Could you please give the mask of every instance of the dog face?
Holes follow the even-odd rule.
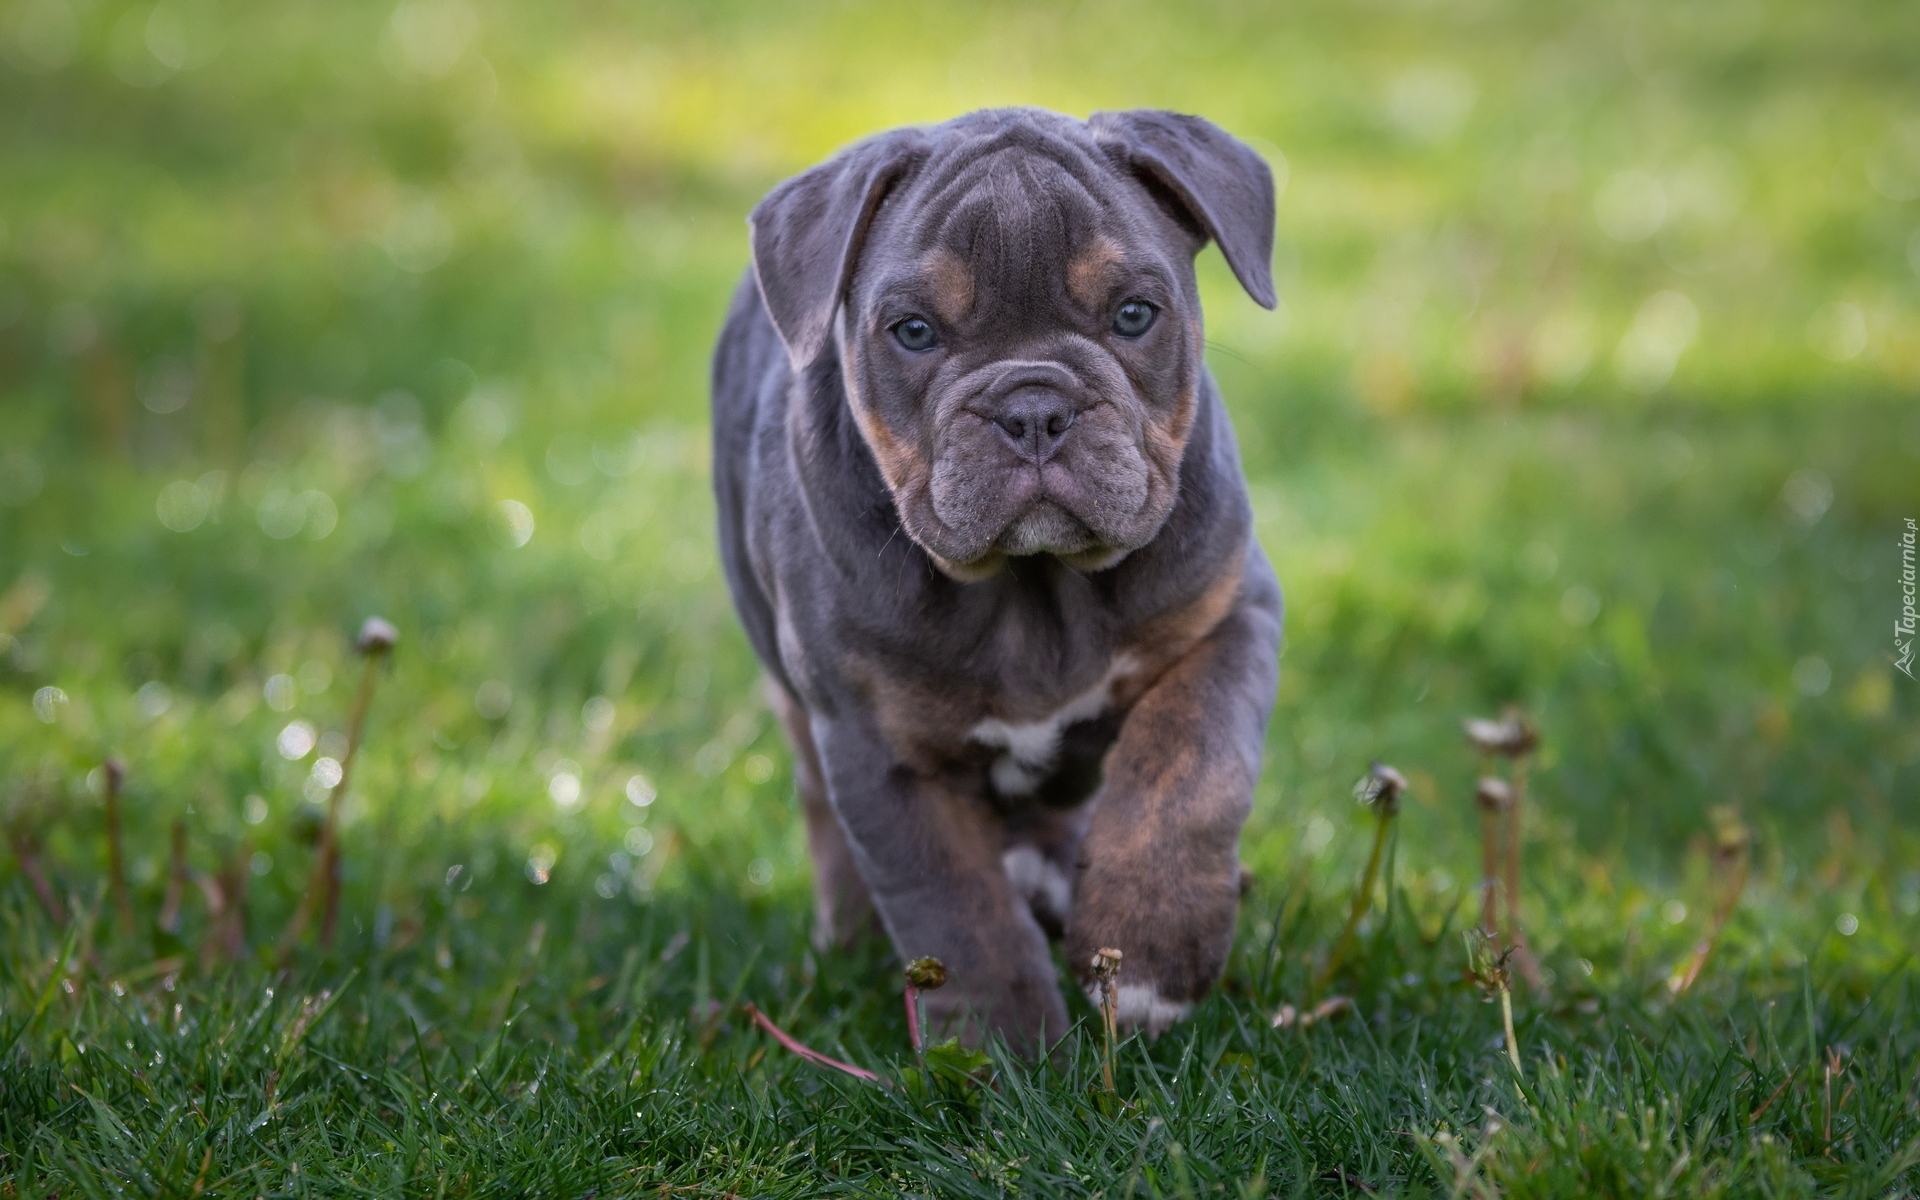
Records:
[[[1209,236],[1217,240],[1250,293],[1269,307],[1273,193],[1268,169],[1251,151],[1203,121],[1158,112],[1102,114],[1084,123],[1042,112],[982,112],[941,126],[885,134],[776,189],[753,217],[756,273],[768,308],[800,369],[833,342],[853,416],[885,479],[907,533],[948,573],[963,580],[989,576],[1011,555],[1053,554],[1082,569],[1101,570],[1153,539],[1172,510],[1203,375],[1201,318],[1191,261]]]

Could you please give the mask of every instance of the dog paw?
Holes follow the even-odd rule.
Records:
[[[1189,1002],[1171,999],[1165,996],[1154,985],[1138,983],[1120,983],[1115,986],[1114,1003],[1116,1023],[1124,1030],[1143,1030],[1156,1037],[1191,1013],[1193,1005]],[[1099,984],[1085,987],[1088,999],[1097,1010],[1101,1007],[1102,999]]]

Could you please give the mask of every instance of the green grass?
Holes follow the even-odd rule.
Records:
[[[44,914],[13,853],[0,855],[0,1196],[209,1195],[1913,1195],[1920,1173],[1920,690],[1890,667],[1900,527],[1920,511],[1920,118],[1913,104],[1920,7],[1735,3],[1037,7],[438,5],[21,2],[0,17],[0,820],[52,879],[63,922]],[[740,1013],[749,1000],[813,1046],[899,1079],[911,1065],[896,966],[880,948],[824,959],[807,951],[809,877],[787,762],[716,571],[704,432],[705,355],[746,252],[742,216],[770,183],[869,129],[1012,101],[1075,111],[1148,103],[1207,113],[1284,164],[1278,317],[1254,310],[1210,251],[1201,261],[1213,359],[1241,435],[1261,534],[1290,598],[1281,694],[1243,856],[1256,876],[1226,981],[1190,1023],[1152,1044],[1123,1043],[1108,1096],[1093,1013],[1046,1066],[998,1061],[990,1089],[874,1087],[787,1057]],[[1506,1064],[1498,1007],[1464,976],[1480,852],[1461,717],[1521,702],[1540,724],[1523,900],[1549,984],[1514,994],[1524,1080]],[[342,933],[276,973],[270,959],[314,858],[318,756],[337,757],[358,670],[350,638],[370,612],[399,626],[345,807]],[[1306,1029],[1271,1027],[1280,1005],[1307,1003],[1372,837],[1349,787],[1376,757],[1411,778],[1385,888],[1333,982],[1355,1012]],[[1756,833],[1751,882],[1697,987],[1668,990],[1714,907],[1709,810],[1730,804]],[[159,929],[175,821],[195,876],[248,879],[242,961],[219,957],[206,893],[188,881],[175,929]],[[122,755],[135,932],[120,933],[107,892],[99,763]]]

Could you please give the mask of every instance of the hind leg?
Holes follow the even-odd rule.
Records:
[[[805,709],[777,681],[767,680],[767,691],[793,751],[794,779],[804,815],[809,846],[815,872],[816,920],[812,940],[818,950],[848,946],[877,928],[871,897],[856,865],[845,834],[830,805],[819,758]]]

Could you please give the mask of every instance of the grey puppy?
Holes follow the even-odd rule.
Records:
[[[1184,1015],[1218,978],[1230,945],[1239,893],[1238,836],[1250,808],[1276,683],[1283,601],[1255,537],[1229,418],[1206,366],[1193,260],[1210,238],[1255,301],[1272,308],[1273,183],[1266,164],[1246,146],[1199,118],[1149,110],[1099,113],[1084,122],[1041,110],[1011,108],[881,134],[778,186],[751,213],[752,269],[736,293],[713,363],[714,473],[726,576],[790,741],[816,870],[819,944],[846,941],[877,915],[900,956],[941,958],[952,982],[928,997],[930,1023],[974,1041],[991,1029],[1032,1050],[1069,1024],[1047,938],[1065,936],[1068,961],[1087,987],[1096,948],[1124,952],[1116,993],[1120,1021],[1157,1032]]]

